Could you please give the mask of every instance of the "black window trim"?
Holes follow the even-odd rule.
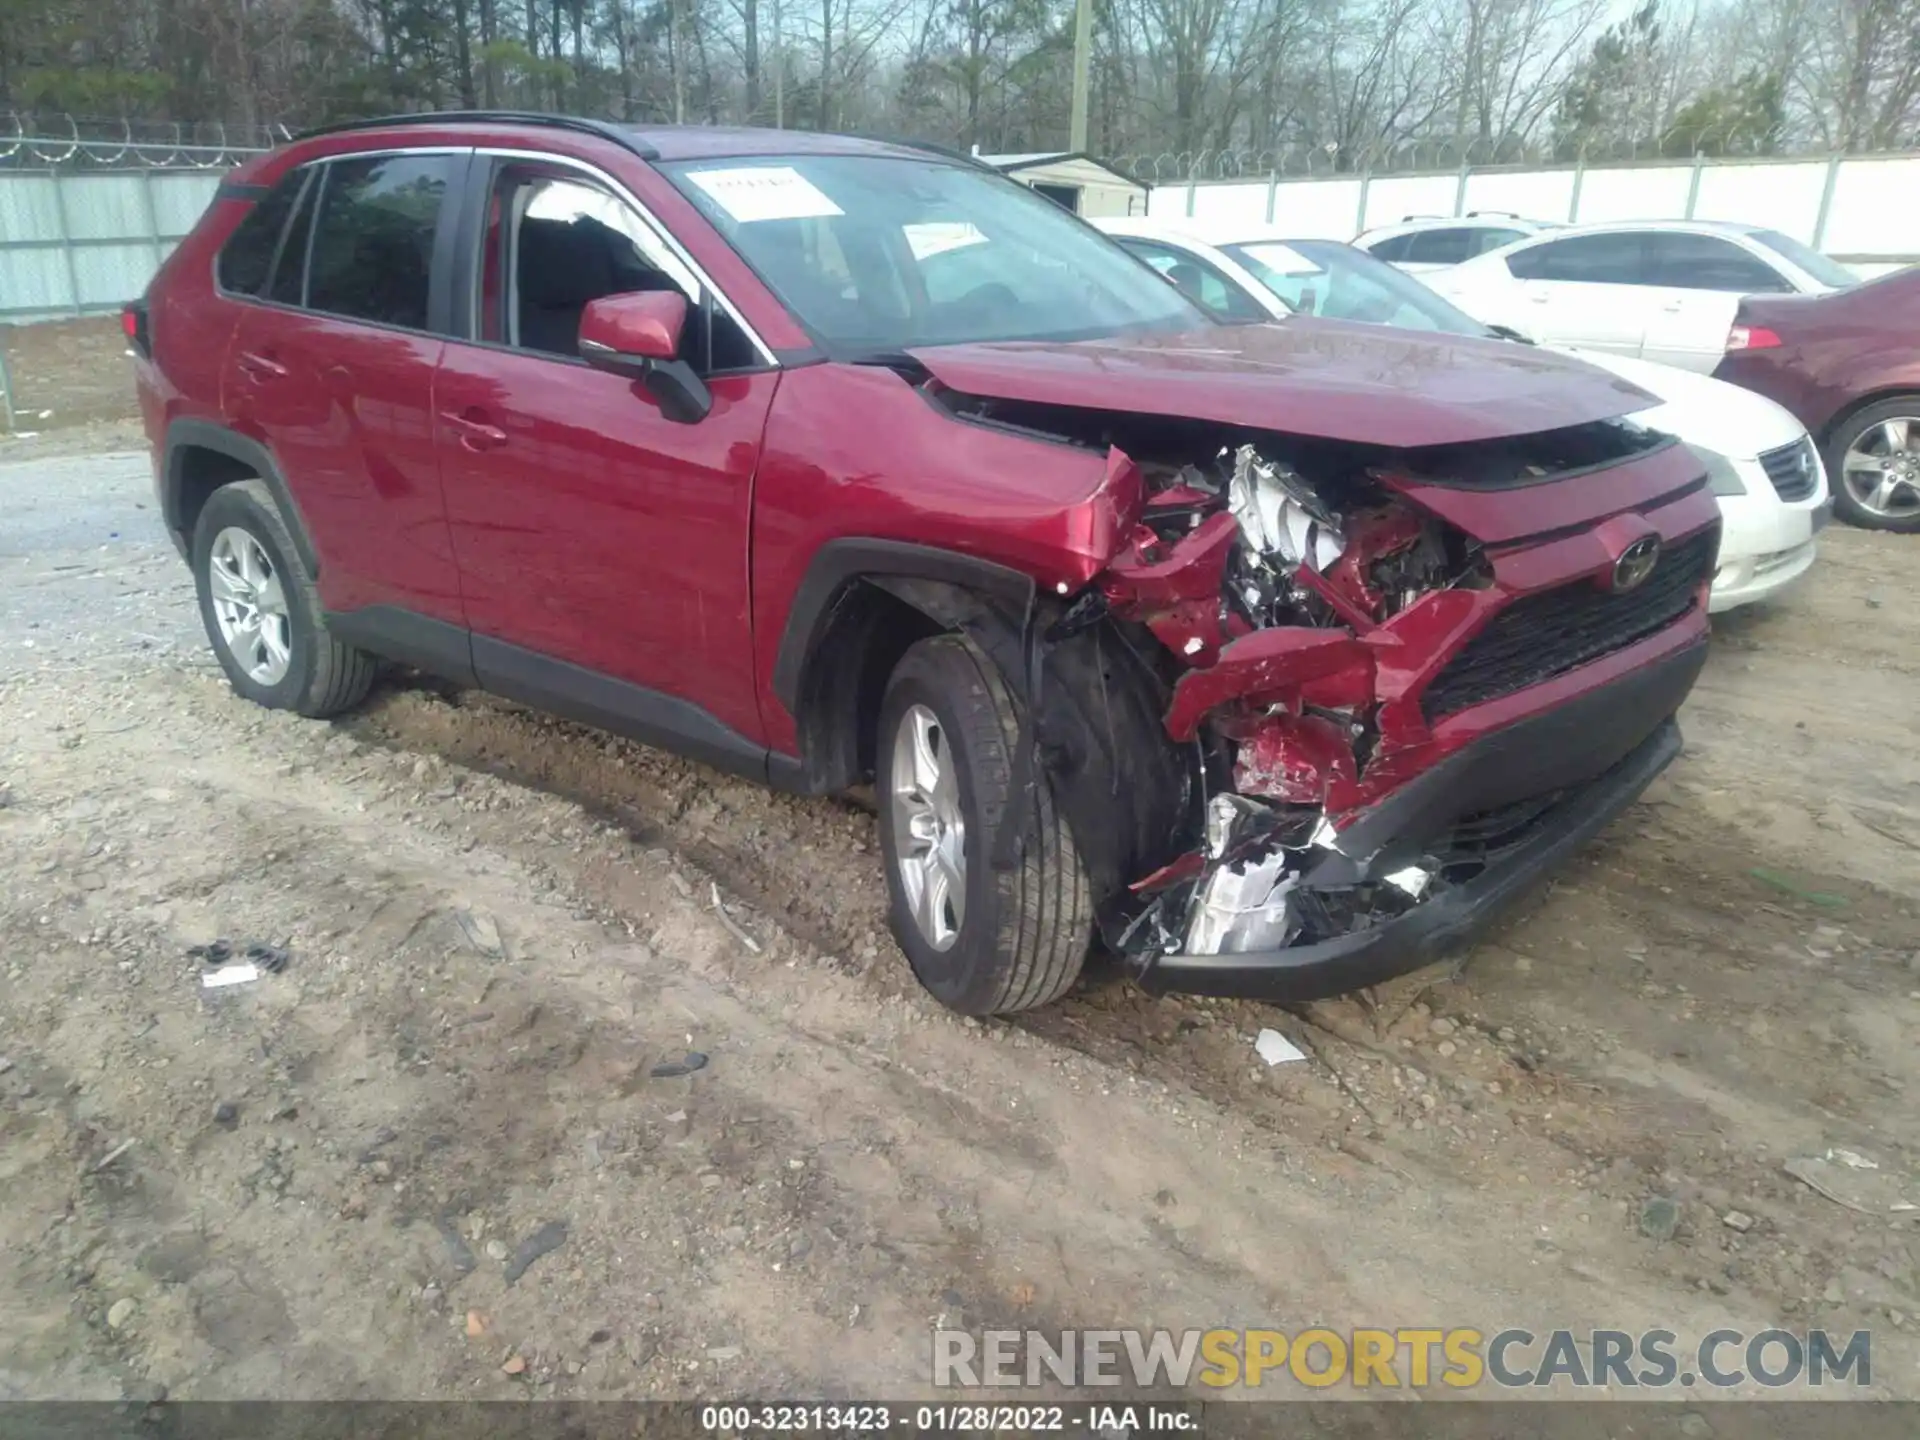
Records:
[[[445,155],[465,160],[452,173],[435,222],[435,238],[430,262],[427,328],[418,328],[310,308],[305,302],[308,293],[311,252],[324,190],[317,196],[307,233],[301,285],[302,303],[294,304],[227,290],[219,284],[218,261],[225,243],[213,255],[215,292],[236,303],[404,335],[443,340],[456,339],[450,327],[452,268],[460,216],[458,206],[474,171],[475,147],[465,145],[435,145],[355,150],[320,156],[294,167],[315,173],[303,185],[276,246],[275,263],[277,267],[291,223],[297,218],[308,187],[316,183],[324,185],[328,167],[341,162],[412,156]],[[275,271],[271,268],[267,278],[270,285]]]
[[[475,147],[475,163],[469,173],[469,190],[460,216],[454,297],[465,297],[454,319],[461,327],[447,336],[458,343],[566,364],[586,366],[584,359],[537,351],[481,338],[477,331],[480,277],[475,267],[484,240],[487,212],[499,168],[533,164],[571,171],[633,210],[652,237],[690,273],[707,300],[731,317],[760,359],[759,363],[709,373],[709,379],[761,373],[784,368],[783,361],[681,241],[626,184],[592,161],[533,147],[495,144]]]

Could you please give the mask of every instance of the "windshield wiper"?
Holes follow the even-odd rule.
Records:
[[[1520,331],[1508,326],[1495,324],[1487,326],[1487,331],[1492,337],[1529,345],[1537,344],[1532,338]]]

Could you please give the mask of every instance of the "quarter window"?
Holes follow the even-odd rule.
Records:
[[[233,294],[256,295],[266,286],[283,232],[307,178],[307,170],[299,169],[286,175],[252,206],[220,251],[216,266],[219,287]]]
[[[442,205],[462,158],[451,154],[374,156],[333,161],[323,173],[312,241],[306,295],[309,309],[414,330],[427,329],[433,246]]]

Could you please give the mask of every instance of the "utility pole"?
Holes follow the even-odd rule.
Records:
[[[1092,14],[1092,0],[1076,0],[1069,149],[1074,152],[1083,152],[1087,145]]]
[[[780,0],[772,0],[773,44],[775,69],[774,84],[775,108],[775,129],[784,129],[784,32],[782,24]]]

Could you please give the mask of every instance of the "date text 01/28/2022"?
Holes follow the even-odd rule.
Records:
[[[852,1402],[837,1404],[739,1404],[702,1406],[700,1428],[709,1434],[796,1433],[852,1434],[857,1433],[956,1434],[980,1432],[1025,1434],[1066,1433],[1121,1437],[1149,1433],[1184,1433],[1199,1429],[1199,1417],[1195,1407],[1177,1404],[920,1404],[916,1405]]]

